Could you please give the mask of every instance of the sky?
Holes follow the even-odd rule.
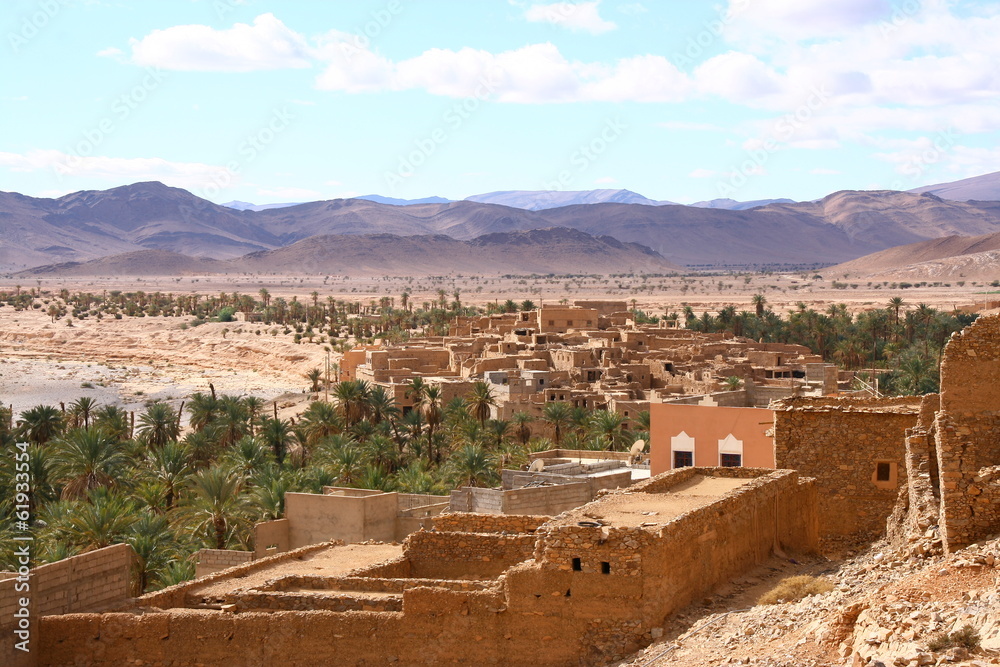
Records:
[[[906,189],[1000,170],[1000,2],[905,0],[594,0],[570,2],[511,0],[5,0],[0,25],[0,189],[44,198],[156,179],[214,201],[293,202],[376,194],[404,198],[439,196],[455,199],[496,190],[579,190],[623,187],[653,199],[687,203],[724,197],[742,200],[783,197],[808,201],[842,189]]]

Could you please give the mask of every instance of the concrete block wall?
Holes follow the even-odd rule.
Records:
[[[118,544],[33,568],[29,577],[29,591],[19,591],[18,579],[11,578],[0,581],[0,663],[14,667],[33,665],[38,652],[39,634],[38,619],[44,616],[105,610],[124,603],[132,593],[132,569],[134,553],[128,544]],[[20,607],[20,598],[31,600],[28,607],[32,624],[30,629],[32,653],[27,654],[14,648],[15,638],[13,632],[18,623],[15,613]]]
[[[450,507],[451,511],[497,514],[555,515],[588,502],[592,499],[591,487],[585,482],[525,488],[513,490],[486,489],[467,487],[452,491]]]
[[[195,553],[196,561],[195,577],[201,577],[254,560],[254,552],[234,550],[202,549]]]

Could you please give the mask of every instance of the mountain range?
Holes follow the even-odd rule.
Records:
[[[408,260],[417,265],[418,247],[406,249],[403,237],[425,237],[422,247],[435,249],[434,274],[467,269],[466,259],[486,265],[469,247],[485,247],[480,239],[502,234],[488,249],[518,271],[535,271],[540,264],[525,263],[533,251],[542,259],[556,240],[563,244],[558,265],[592,273],[581,236],[573,237],[582,255],[572,260],[566,235],[571,230],[585,234],[593,243],[613,241],[622,244],[628,255],[618,257],[624,267],[657,261],[646,270],[670,270],[663,267],[730,268],[821,266],[845,262],[897,246],[950,236],[975,237],[1000,233],[1000,201],[950,201],[929,193],[885,191],[840,191],[813,202],[774,202],[744,210],[611,202],[572,205],[535,210],[471,201],[422,203],[402,206],[360,199],[339,199],[268,208],[239,210],[203,200],[183,190],[148,181],[102,191],[81,191],[56,199],[33,198],[16,193],[0,193],[0,270],[11,272],[46,265],[76,263],[146,250],[161,250],[193,258],[229,260],[283,249],[316,236],[327,237],[324,247],[339,243],[363,267],[366,253],[386,256],[376,265],[404,270]],[[561,227],[564,238],[512,234]],[[468,247],[448,246],[443,238],[474,244]],[[327,272],[346,272],[352,267],[330,267]],[[399,258],[386,255],[394,247]],[[344,237],[364,237],[364,242]]]

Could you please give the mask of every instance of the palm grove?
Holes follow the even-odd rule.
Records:
[[[0,517],[0,555],[14,554],[15,456],[18,442],[26,442],[31,479],[29,498],[35,562],[48,562],[115,543],[127,542],[135,549],[139,588],[150,591],[192,577],[191,553],[201,548],[252,548],[252,524],[282,516],[286,491],[318,492],[331,485],[440,494],[458,486],[497,484],[501,469],[526,463],[529,452],[552,447],[620,450],[649,433],[648,411],[629,424],[617,413],[576,408],[561,402],[547,403],[538,419],[521,411],[507,420],[490,419],[495,400],[489,384],[476,381],[468,395],[444,402],[440,388],[417,377],[406,390],[413,407],[402,411],[385,388],[351,380],[334,384],[330,401],[316,400],[297,416],[283,419],[260,398],[196,393],[178,407],[155,401],[137,415],[85,396],[64,407],[38,405],[17,415],[0,408]],[[45,309],[54,321],[109,317],[185,317],[184,326],[208,320],[229,321],[236,309],[260,314],[263,325],[277,324],[301,343],[346,345],[372,337],[395,339],[444,332],[451,317],[493,311],[531,310],[535,304],[511,300],[482,309],[463,305],[457,292],[415,308],[404,292],[398,309],[388,297],[366,305],[333,300],[278,301],[262,290],[259,300],[237,294],[204,298],[156,293],[52,294],[20,289],[0,296],[0,304],[17,309]],[[867,368],[883,377],[883,386],[897,393],[922,393],[937,389],[937,357],[950,334],[971,322],[972,316],[942,313],[922,305],[911,308],[896,298],[884,307],[854,315],[839,304],[820,314],[802,305],[783,319],[769,309],[763,296],[755,297],[752,312],[728,307],[698,316],[689,308],[663,317],[682,320],[687,328],[770,341],[803,344],[850,369]],[[308,373],[316,392],[324,376],[315,368]],[[638,321],[657,321],[657,317],[634,309]]]

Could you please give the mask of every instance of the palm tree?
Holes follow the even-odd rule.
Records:
[[[140,425],[136,432],[151,448],[160,448],[169,442],[176,441],[180,433],[177,413],[166,403],[157,402],[149,406],[139,419]]]
[[[201,432],[210,424],[214,421],[219,410],[218,400],[214,396],[208,395],[199,392],[190,396],[187,408],[190,415],[190,426],[196,431]]]
[[[152,476],[163,485],[165,510],[169,512],[173,507],[177,493],[192,473],[192,469],[188,461],[189,450],[185,445],[174,441],[165,443],[162,447],[152,449],[147,456],[147,466]]]
[[[103,430],[119,440],[125,440],[129,438],[130,427],[128,414],[123,408],[116,406],[108,405],[100,408],[93,412],[94,426]]]
[[[349,380],[338,383],[334,394],[347,428],[351,427],[365,416],[366,402],[370,390],[366,382],[359,380]]]
[[[249,434],[250,430],[249,423],[249,413],[243,402],[239,398],[226,396],[219,400],[219,413],[211,425],[210,434],[218,443],[221,447],[226,448]]]
[[[383,386],[376,386],[370,390],[367,399],[367,412],[372,423],[378,424],[386,420],[394,420],[399,414],[399,410],[395,404],[395,399]]]
[[[419,409],[428,428],[428,457],[439,461],[439,452],[434,452],[434,433],[436,428],[441,422],[443,414],[441,406],[442,396],[442,391],[440,386],[427,386],[423,391],[417,403]]]
[[[82,419],[82,425],[85,429],[90,427],[90,417],[97,405],[95,400],[90,397],[82,397],[70,405],[70,409],[72,413]]]
[[[136,589],[133,593],[137,595],[144,593],[152,585],[161,585],[165,583],[162,578],[170,564],[178,558],[180,551],[167,517],[163,515],[144,513],[132,525],[125,540],[132,548],[135,555]]]
[[[597,410],[591,418],[591,427],[595,434],[599,436],[606,444],[607,449],[613,451],[617,449],[624,441],[626,437],[623,428],[624,419],[622,415],[616,412],[604,410]]]
[[[516,435],[522,446],[526,448],[531,436],[531,430],[529,424],[535,419],[530,414],[520,411],[512,415],[511,421],[513,422]]]
[[[40,445],[46,443],[60,433],[64,425],[64,416],[56,407],[47,405],[38,405],[22,413],[18,423],[18,429],[29,442]]]
[[[486,420],[490,417],[490,408],[496,406],[496,400],[493,395],[491,387],[489,383],[482,381],[476,381],[467,399],[467,403],[473,415],[479,422],[481,426],[485,425]]]
[[[751,302],[755,309],[756,316],[760,318],[763,316],[764,310],[767,303],[766,297],[761,293],[757,293],[752,297]]]
[[[323,439],[343,431],[343,423],[333,404],[320,401],[313,401],[301,416],[300,425],[306,436],[308,445],[312,446]]]
[[[267,418],[262,421],[259,437],[263,444],[271,449],[279,466],[284,463],[286,453],[289,447],[295,443],[295,437],[290,422],[279,419]]]
[[[233,445],[226,454],[223,460],[231,474],[239,474],[246,478],[250,478],[274,464],[274,459],[270,450],[254,437],[244,436]]]
[[[118,485],[129,459],[121,442],[100,429],[75,429],[53,441],[52,469],[54,477],[64,484],[62,497],[69,499],[84,497],[89,491],[103,487],[114,487]]]
[[[183,510],[190,527],[197,534],[201,534],[217,549],[224,549],[236,531],[246,525],[249,515],[250,505],[248,499],[241,494],[243,481],[242,476],[222,467],[212,467],[197,472],[190,481],[190,493],[187,497]]]
[[[562,402],[548,402],[543,409],[542,420],[551,425],[554,429],[555,441],[557,448],[561,445],[563,430],[570,425],[572,416],[572,410],[569,404]]]
[[[105,489],[94,489],[87,494],[88,502],[80,504],[69,516],[65,531],[68,541],[86,551],[103,548],[122,541],[136,520],[137,512],[135,505],[128,499],[121,495],[109,492]]]
[[[305,376],[311,383],[311,387],[310,391],[313,393],[319,392],[321,388],[320,383],[323,377],[323,373],[321,369],[316,366],[305,374]]]
[[[456,486],[476,486],[481,482],[488,482],[495,479],[495,473],[492,458],[482,446],[475,444],[466,444],[458,449],[449,460],[448,465],[450,477],[456,482]]]

